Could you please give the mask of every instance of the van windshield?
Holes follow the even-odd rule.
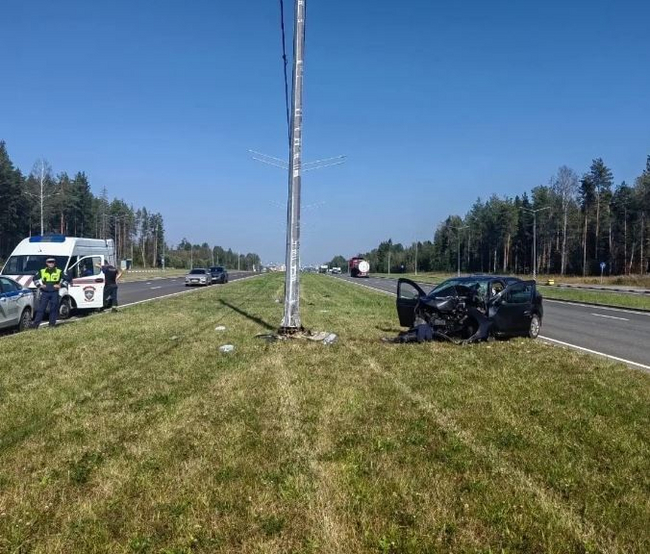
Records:
[[[16,255],[9,258],[2,271],[3,275],[33,275],[39,270],[46,267],[46,259],[52,257],[56,258],[56,267],[64,270],[68,261],[68,256],[33,255]]]

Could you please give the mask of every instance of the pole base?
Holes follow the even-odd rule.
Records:
[[[292,336],[297,334],[302,333],[305,331],[304,327],[300,326],[301,327],[280,327],[278,330],[278,335],[283,336]]]

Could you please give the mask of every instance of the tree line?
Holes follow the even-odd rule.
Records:
[[[64,172],[54,175],[50,164],[44,159],[37,160],[29,174],[25,176],[11,161],[4,141],[0,141],[0,260],[5,259],[23,238],[34,235],[58,233],[66,235],[114,240],[118,260],[131,259],[134,266],[143,267],[161,267],[164,263],[164,267],[189,267],[190,258],[185,259],[184,252],[189,250],[191,255],[194,249],[184,238],[176,250],[166,245],[163,215],[143,207],[137,208],[120,199],[110,199],[105,187],[97,197],[91,192],[89,178],[82,170],[71,176]],[[247,254],[239,259],[231,250],[225,251],[220,247],[215,247],[214,254],[221,263],[233,268],[240,266],[251,268],[260,263],[258,254]],[[213,257],[199,255],[198,259],[203,262]],[[197,245],[197,252],[203,253],[206,249]]]
[[[537,272],[548,274],[596,275],[600,273],[603,263],[605,275],[645,274],[649,271],[650,159],[648,155],[645,168],[632,184],[622,182],[615,186],[613,174],[601,158],[594,159],[586,172],[581,176],[567,166],[560,167],[547,184],[535,187],[529,192],[513,198],[494,195],[484,201],[479,197],[464,216],[450,214],[436,229],[432,240],[406,246],[387,240],[371,251],[362,254],[371,264],[372,272],[414,271],[416,262],[419,271],[456,271],[460,262],[461,272],[531,273],[535,252]],[[335,266],[347,267],[347,263],[341,255],[328,262]]]
[[[230,248],[226,250],[220,246],[211,246],[205,242],[201,244],[192,244],[184,237],[179,245],[174,249],[167,252],[165,256],[166,260],[170,267],[184,268],[199,267],[222,266],[231,269],[239,269],[249,271],[260,271],[261,267],[261,260],[258,254],[252,253],[246,253],[246,254],[233,252]]]

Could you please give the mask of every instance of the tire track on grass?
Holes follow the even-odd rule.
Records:
[[[360,348],[352,346],[361,361],[362,358],[373,372],[379,376],[391,382],[398,391],[418,405],[423,410],[431,415],[440,428],[455,436],[465,444],[477,457],[488,461],[498,474],[512,480],[514,486],[533,495],[542,509],[549,514],[555,516],[556,521],[584,545],[596,545],[604,552],[613,554],[621,550],[615,540],[605,541],[597,534],[592,523],[581,518],[569,507],[552,491],[539,484],[529,475],[504,460],[497,449],[488,445],[481,445],[470,432],[460,427],[454,419],[433,402],[414,390],[394,375],[382,369],[375,359],[362,352]]]

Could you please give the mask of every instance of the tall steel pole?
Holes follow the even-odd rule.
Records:
[[[465,229],[470,228],[468,227],[470,226],[466,225],[464,226],[460,226],[456,227],[452,226],[450,227],[457,231],[457,275],[459,278],[461,274],[460,249],[460,232]]]
[[[536,216],[537,212],[546,210],[550,210],[549,206],[544,207],[536,209],[530,209],[521,207],[522,210],[533,214],[533,220],[534,218],[533,227],[533,280],[536,280],[537,272],[537,266],[536,247],[537,243],[536,236]]]
[[[291,332],[302,328],[299,307],[299,297],[300,293],[299,278],[300,212],[301,182],[301,167],[302,133],[303,67],[305,34],[306,0],[295,0],[294,33],[293,88],[292,101],[291,134],[288,185],[286,256],[285,296],[284,313],[280,331]]]
[[[415,246],[415,264],[414,262],[415,270],[415,275],[419,274],[418,273],[418,242],[416,239]]]

